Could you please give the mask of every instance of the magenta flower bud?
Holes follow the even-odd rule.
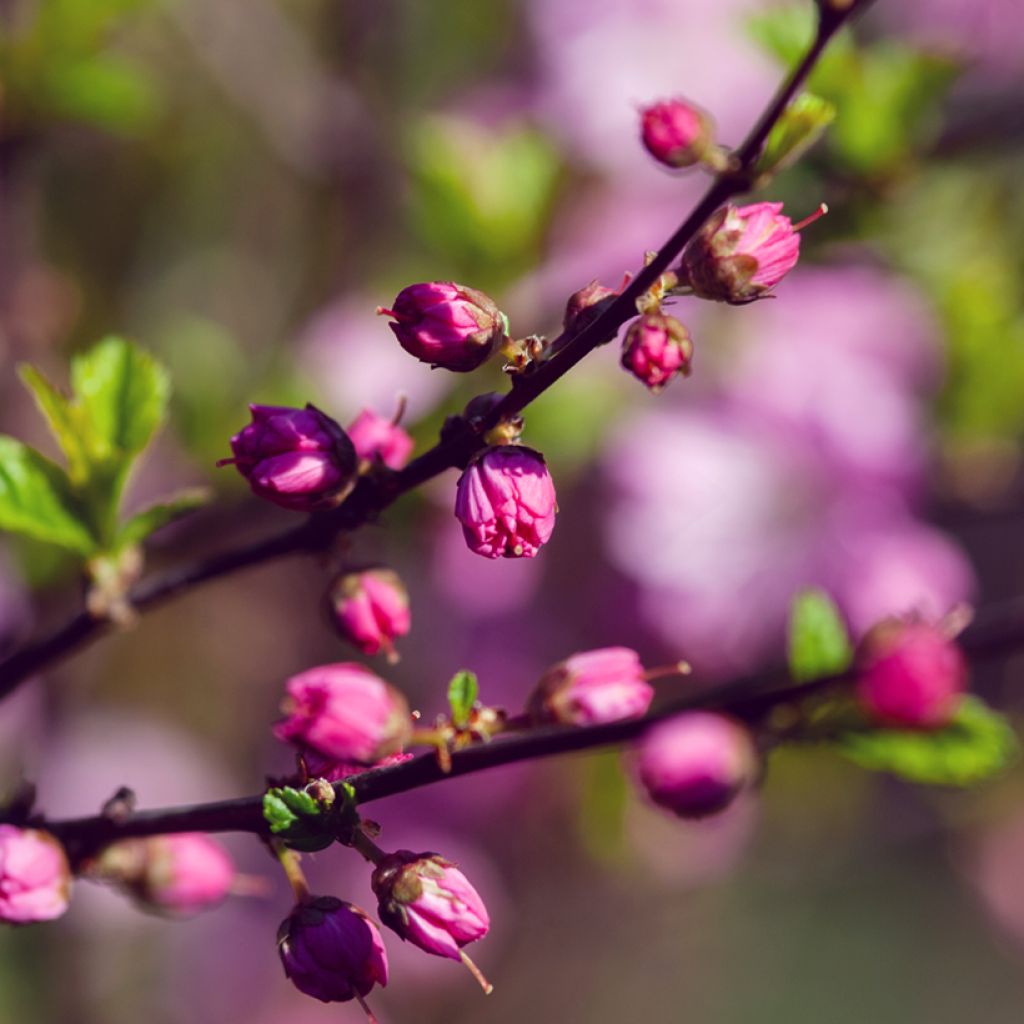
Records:
[[[457,867],[437,854],[401,850],[387,856],[376,866],[371,879],[372,888],[379,901],[378,911],[381,921],[399,935],[430,954],[462,961],[461,947],[485,936],[489,929],[489,915],[481,897]]]
[[[729,205],[719,210],[705,225],[684,251],[681,268],[683,278],[698,297],[733,303],[744,303],[761,297],[777,284],[796,265],[800,250],[799,230],[825,210],[796,226],[782,212],[782,203],[763,202],[741,207]]]
[[[467,372],[476,369],[488,358],[507,333],[507,321],[494,302],[482,292],[451,282],[432,282],[412,285],[400,292],[391,309],[378,308],[378,313],[389,315],[395,320],[389,325],[404,349],[416,358],[435,366],[458,372]]]
[[[0,920],[12,924],[24,924],[57,918],[67,910],[70,891],[71,875],[66,855],[58,840],[47,832],[2,824],[0,828]]]
[[[676,318],[659,313],[646,313],[632,323],[625,336],[621,360],[622,366],[630,372],[654,392],[660,391],[677,373],[686,376],[690,374],[693,346],[688,329]]]
[[[286,975],[301,992],[324,1002],[342,1002],[365,997],[375,985],[387,986],[388,966],[386,951],[378,928],[360,908],[332,897],[320,896],[300,902],[280,926],[277,939],[279,953]]]
[[[92,877],[120,886],[145,908],[177,916],[188,916],[217,905],[228,895],[235,880],[235,868],[228,854],[219,843],[203,833],[181,833],[120,841],[105,848],[90,868]]]
[[[389,569],[371,569],[366,571],[347,573],[337,578],[328,595],[331,618],[340,635],[365,654],[373,655],[385,650],[390,660],[398,660],[394,654],[393,640],[410,632],[410,616],[408,595],[398,575]]]
[[[637,653],[624,647],[611,647],[575,654],[546,671],[527,701],[527,711],[534,721],[584,726],[642,716],[648,709],[655,693],[646,679]]]
[[[414,448],[414,442],[411,436],[393,420],[379,415],[368,409],[363,409],[347,429],[347,433],[355,449],[358,458],[371,464],[378,460],[390,469],[399,470],[405,466]]]
[[[864,636],[858,655],[859,674],[857,682],[857,695],[862,705],[872,719],[881,724],[924,729],[940,728],[950,721],[967,686],[968,666],[958,646],[941,628],[922,622],[904,622],[894,619],[878,624]]]
[[[311,405],[301,409],[282,407],[251,405],[252,422],[231,439],[233,458],[222,460],[218,465],[234,464],[255,494],[280,506],[297,511],[312,511],[334,507],[348,495],[356,480],[357,456],[351,441],[336,421]]]
[[[459,478],[454,513],[462,524],[464,536],[471,550],[486,557],[534,557],[553,532],[557,507],[554,485],[543,458],[537,451],[518,445],[507,445],[487,449],[470,463]]]
[[[646,149],[657,161],[670,168],[685,168],[700,162],[706,158],[713,144],[713,131],[711,121],[705,113],[682,99],[676,98],[657,102],[641,110],[641,138]]]
[[[402,750],[411,733],[411,718],[407,702],[399,692],[367,669],[357,663],[336,663],[313,668],[292,677],[286,683],[286,697],[282,705],[286,718],[273,727],[276,738],[308,747],[332,760],[369,764]]]
[[[577,331],[582,329],[600,314],[606,304],[617,296],[618,292],[603,286],[595,279],[581,289],[571,295],[567,302],[562,324],[566,331]]]
[[[683,818],[696,818],[719,812],[729,805],[738,793],[754,779],[758,763],[757,754],[750,733],[737,722],[718,713],[695,711],[680,714],[652,728],[637,744],[635,762],[638,779],[654,803]]]

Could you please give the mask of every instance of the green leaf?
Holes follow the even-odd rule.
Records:
[[[40,411],[68,461],[69,475],[73,483],[80,484],[88,477],[87,459],[82,446],[82,430],[74,403],[62,394],[34,367],[29,364],[22,364],[17,368],[21,380],[32,394]]]
[[[97,547],[96,541],[83,519],[68,478],[62,469],[31,448],[8,436],[0,435],[0,528],[52,543],[86,555],[93,553]]]
[[[806,91],[796,98],[775,125],[770,133],[755,170],[758,175],[774,174],[792,164],[812,146],[835,119],[836,107],[829,102]]]
[[[182,491],[161,502],[148,507],[136,514],[121,526],[116,543],[119,549],[140,543],[157,530],[203,506],[210,500],[211,494],[210,489],[200,487]]]
[[[308,852],[325,849],[335,841],[336,834],[327,823],[329,816],[313,796],[304,791],[289,786],[269,789],[263,797],[263,815],[272,833],[284,839],[288,846]]]
[[[850,732],[840,737],[838,747],[842,754],[862,767],[891,773],[917,783],[952,786],[970,786],[1000,773],[1017,756],[1019,744],[1015,734],[1005,717],[991,709],[978,697],[968,696],[963,699],[952,722],[943,729],[931,732],[888,729]]]
[[[479,689],[476,675],[470,671],[462,670],[454,676],[450,682],[448,690],[448,700],[451,711],[452,722],[458,728],[463,728],[468,723],[470,714],[477,699]]]
[[[76,399],[81,405],[89,428],[86,442],[95,461],[118,460],[138,453],[145,447],[163,420],[170,393],[168,374],[152,356],[123,339],[111,337],[104,340],[88,352],[72,359],[71,380]]]
[[[846,627],[836,606],[827,594],[816,588],[809,588],[798,593],[791,607],[788,632],[788,660],[792,678],[798,682],[807,682],[846,671],[852,660],[852,648]]]

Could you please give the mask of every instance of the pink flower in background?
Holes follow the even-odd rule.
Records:
[[[337,663],[312,668],[289,679],[286,684],[286,696],[282,705],[286,718],[274,727],[274,735],[279,739],[310,747],[332,760],[370,764],[401,750],[408,738],[412,725],[407,701],[399,692],[367,669],[357,663]]]
[[[48,833],[39,830],[18,828],[12,825],[0,824],[0,920],[12,924],[22,924],[50,920],[61,916],[67,909],[71,883],[70,871],[66,855],[60,843]]]
[[[355,448],[358,457],[371,463],[378,459],[390,469],[399,470],[407,463],[414,447],[414,442],[411,436],[390,418],[381,416],[369,409],[364,408],[347,428],[347,433]]]
[[[398,575],[389,569],[373,569],[341,575],[334,583],[328,595],[328,607],[331,618],[340,635],[365,654],[374,655],[383,650],[395,661],[393,641],[409,632],[411,621],[408,595]]]
[[[643,667],[636,652],[627,648],[618,647],[601,649],[575,654],[549,669],[541,679],[527,701],[528,712],[536,722],[553,722],[583,726],[641,716],[648,710],[655,691],[646,680]]]
[[[466,542],[472,551],[489,558],[534,557],[550,537],[554,528],[557,506],[554,485],[543,458],[539,453],[523,446],[508,445],[489,448],[471,462],[458,481],[455,508],[455,514],[462,524]]]

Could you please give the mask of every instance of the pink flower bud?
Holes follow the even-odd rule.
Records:
[[[658,392],[678,373],[686,376],[690,374],[693,345],[687,328],[676,318],[658,313],[647,313],[633,322],[627,332],[624,340],[621,365],[653,391]]]
[[[69,865],[63,848],[55,837],[44,831],[3,824],[0,828],[0,920],[13,924],[23,924],[57,918],[67,910],[71,880]]]
[[[537,451],[518,445],[507,445],[487,449],[469,464],[458,481],[454,515],[462,522],[464,536],[471,550],[486,557],[534,557],[553,532],[557,507],[554,485],[543,458]]]
[[[706,157],[713,143],[713,135],[711,121],[704,112],[683,100],[677,98],[660,101],[641,110],[641,135],[644,146],[655,159],[666,166],[673,168],[685,168],[700,162]]]
[[[312,750],[303,750],[302,755],[308,777],[324,779],[329,782],[337,782],[365,772],[371,768],[380,768],[394,766],[413,759],[413,753],[395,753],[379,760],[371,765],[332,760]]]
[[[649,708],[654,692],[644,676],[644,669],[636,652],[622,647],[611,647],[575,654],[549,669],[542,677],[528,700],[527,710],[533,720],[583,726],[642,716]]]
[[[91,877],[120,886],[146,908],[179,916],[187,916],[218,905],[228,894],[235,880],[235,868],[228,854],[219,843],[203,833],[181,833],[120,841],[105,848],[90,868]]]
[[[313,668],[292,677],[286,683],[286,697],[281,708],[287,717],[273,728],[276,738],[306,746],[335,761],[355,762],[368,765],[401,750],[408,740],[411,730],[411,718],[406,699],[395,689],[361,665],[354,663],[336,663]]]
[[[299,903],[280,926],[277,939],[279,953],[286,975],[301,992],[324,1002],[341,1002],[363,998],[376,984],[386,987],[388,979],[387,955],[379,930],[364,911],[353,905],[331,897],[319,896]]]
[[[742,303],[761,297],[777,284],[797,264],[800,248],[799,224],[795,229],[788,217],[781,214],[783,203],[762,202],[738,208],[731,205],[722,208],[710,219],[684,251],[681,269],[684,278],[698,297],[733,303]]]
[[[404,349],[420,360],[452,371],[467,372],[476,369],[491,355],[497,345],[506,335],[507,321],[493,301],[482,292],[451,282],[432,282],[412,285],[400,292],[391,309],[379,308],[377,312],[394,317],[390,326]]]
[[[351,441],[335,421],[311,405],[301,409],[282,407],[251,405],[252,422],[231,439],[233,458],[220,461],[219,465],[234,464],[255,494],[280,506],[297,511],[311,511],[334,507],[348,495],[356,480],[357,456]]]
[[[717,713],[697,711],[680,714],[652,728],[639,742],[636,749],[635,766],[639,780],[653,802],[683,818],[702,817],[723,810],[755,776],[758,760],[752,738],[746,729],[733,720]]]
[[[878,624],[864,636],[858,655],[859,674],[856,695],[872,719],[882,724],[925,729],[939,728],[950,721],[967,686],[968,668],[963,655],[956,643],[941,628],[922,622],[905,622],[893,619]]]
[[[410,435],[391,419],[379,415],[368,409],[363,409],[348,428],[347,432],[359,459],[372,463],[379,459],[388,468],[398,470],[405,466],[414,448],[414,441]]]
[[[334,583],[328,596],[331,618],[341,636],[367,655],[373,655],[383,650],[393,657],[393,640],[410,632],[410,616],[408,596],[402,581],[396,573],[386,568],[343,574]]]
[[[602,312],[606,304],[617,296],[617,292],[602,285],[595,279],[572,295],[567,302],[562,325],[566,331],[576,331],[581,330]]]
[[[461,947],[485,936],[489,929],[489,917],[482,898],[455,865],[436,854],[429,853],[417,854],[407,850],[401,850],[385,857],[374,870],[371,883],[379,902],[378,910],[381,921],[404,939],[434,955],[462,961]]]

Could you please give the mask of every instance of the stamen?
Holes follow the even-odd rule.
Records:
[[[380,1024],[370,1009],[364,998],[356,991],[355,997],[361,1007],[366,1015],[367,1020],[367,1024]]]
[[[463,950],[460,950],[460,958],[464,964],[481,986],[485,994],[491,994],[494,986],[488,981],[477,966]]]
[[[829,212],[828,205],[822,202],[814,212],[793,226],[793,231],[798,232],[816,221]]]

